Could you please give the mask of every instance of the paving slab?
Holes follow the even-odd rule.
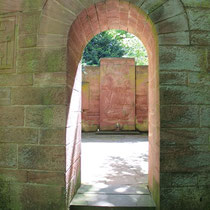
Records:
[[[71,208],[73,206],[84,206],[110,207],[155,207],[155,204],[150,195],[119,195],[91,194],[77,194],[74,198],[71,204]]]
[[[78,191],[77,193],[80,194],[99,194],[120,195],[150,195],[150,193],[147,187],[146,186],[140,187],[141,186],[125,185],[109,185],[101,184],[98,184],[94,185],[82,185]]]

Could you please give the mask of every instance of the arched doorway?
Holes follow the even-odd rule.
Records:
[[[148,181],[150,189],[153,195],[159,195],[159,130],[160,125],[159,98],[159,74],[158,70],[159,66],[158,61],[158,44],[157,35],[152,22],[144,12],[137,7],[125,1],[108,1],[95,4],[81,12],[71,26],[68,38],[68,77],[69,81],[68,82],[69,86],[73,86],[75,77],[82,54],[83,51],[86,45],[93,37],[99,33],[109,29],[121,29],[130,32],[139,38],[143,43],[147,50],[149,59],[149,181]],[[154,198],[158,206],[159,197]],[[69,111],[69,118],[71,118],[71,114],[76,114]],[[76,91],[74,87],[72,92]],[[78,124],[78,121],[74,122]]]

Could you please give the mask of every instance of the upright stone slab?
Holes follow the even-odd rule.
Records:
[[[135,60],[130,58],[103,58],[100,62],[100,130],[119,130],[117,129],[126,130],[135,130]]]

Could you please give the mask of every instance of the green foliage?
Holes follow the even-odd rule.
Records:
[[[84,51],[83,57],[82,61],[83,65],[99,65],[99,62],[100,58],[107,57],[124,57],[135,58],[136,64],[137,65],[148,65],[148,60],[147,53],[145,48],[139,39],[133,35],[125,31],[119,30],[110,30],[101,33],[97,35],[89,42]]]
[[[100,58],[109,57],[122,57],[125,53],[125,51],[121,43],[116,39],[114,39],[112,35],[107,32],[103,32],[97,35],[89,42],[84,51],[82,62],[83,64],[90,65],[99,65],[99,62]]]

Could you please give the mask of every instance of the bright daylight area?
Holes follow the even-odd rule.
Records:
[[[89,185],[93,185],[100,184],[100,186],[113,185],[121,185],[146,186],[148,182],[148,163],[147,112],[147,83],[148,59],[146,50],[140,40],[135,36],[127,32],[120,30],[109,30],[96,35],[89,43],[84,50],[82,62],[83,67],[82,110],[82,128],[83,132],[82,137],[82,184]],[[122,95],[130,94],[131,99],[131,105],[124,100]],[[104,71],[102,58],[109,58],[105,66],[111,65]],[[128,58],[134,58],[134,62],[128,65],[123,61]],[[105,80],[112,82],[113,87],[106,88]],[[130,79],[126,79],[129,71],[133,71]],[[102,74],[106,74],[101,80]],[[104,110],[99,109],[105,106]],[[144,69],[139,69],[142,65]],[[103,85],[105,86],[105,90],[103,90]],[[123,89],[123,92],[118,89]],[[133,60],[128,59],[129,62]],[[122,86],[125,86],[124,90]]]

